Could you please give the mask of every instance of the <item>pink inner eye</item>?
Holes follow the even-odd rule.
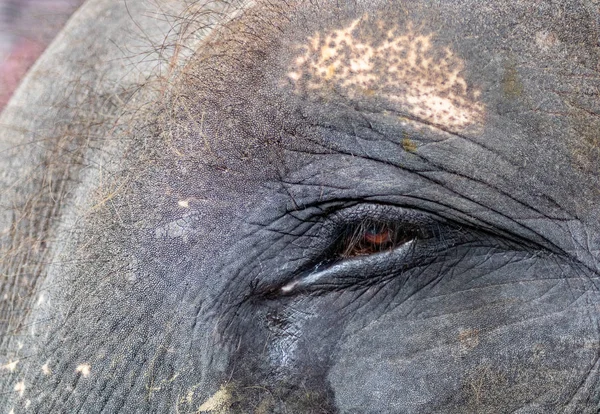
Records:
[[[340,254],[343,257],[351,257],[365,255],[369,255],[392,249],[397,245],[397,239],[395,230],[387,223],[372,223],[367,222],[357,226],[354,230],[347,235],[344,242],[344,246]]]
[[[376,245],[380,245],[391,241],[391,235],[389,229],[369,229],[364,233],[363,239],[368,243]]]

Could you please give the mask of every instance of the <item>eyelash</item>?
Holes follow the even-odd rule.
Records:
[[[418,227],[396,222],[370,219],[365,219],[358,223],[349,225],[344,229],[333,249],[333,256],[343,259],[359,256],[366,256],[386,251],[390,251],[402,245],[418,238],[423,238],[423,233]]]

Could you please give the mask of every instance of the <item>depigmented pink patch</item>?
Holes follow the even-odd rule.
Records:
[[[464,62],[447,47],[433,45],[434,33],[421,33],[410,23],[403,27],[389,24],[380,19],[372,19],[367,14],[342,28],[323,33],[316,32],[303,44],[297,46],[300,52],[290,67],[287,76],[294,83],[296,94],[325,94],[334,89],[352,99],[383,98],[403,112],[428,123],[450,129],[462,129],[483,120],[484,106],[479,100],[480,91],[468,85],[464,77]]]

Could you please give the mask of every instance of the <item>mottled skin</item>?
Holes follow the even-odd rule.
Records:
[[[1,374],[2,412],[353,413],[596,413],[600,405],[600,259],[600,179],[599,170],[600,14],[594,1],[350,1],[308,1],[237,3],[129,2],[97,0],[88,2],[34,68],[1,117],[0,166],[2,192]],[[404,235],[381,251],[356,248],[344,234],[375,240],[388,232]],[[365,223],[384,223],[377,234],[354,231]]]

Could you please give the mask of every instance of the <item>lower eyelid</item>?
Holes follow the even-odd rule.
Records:
[[[316,269],[286,284],[280,288],[280,293],[284,295],[292,294],[304,290],[312,290],[319,287],[319,285],[324,285],[331,286],[337,284],[343,287],[344,283],[339,283],[340,274],[349,273],[364,273],[364,269],[368,269],[379,264],[384,260],[394,260],[408,254],[416,240],[410,240],[393,250],[374,254],[369,256],[365,256],[348,259],[321,270]]]

